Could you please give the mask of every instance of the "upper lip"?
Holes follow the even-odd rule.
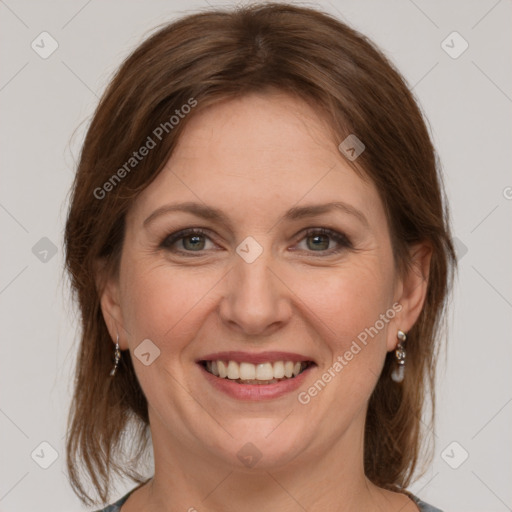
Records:
[[[315,362],[312,358],[302,354],[280,351],[271,351],[256,353],[252,353],[240,351],[225,351],[208,354],[197,359],[196,362],[207,361],[215,361],[219,360],[228,361],[234,361],[239,363],[244,362],[255,364],[260,364],[260,363],[281,361],[304,362],[308,361]]]

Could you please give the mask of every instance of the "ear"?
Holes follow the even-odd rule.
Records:
[[[119,345],[121,350],[126,350],[128,347],[120,302],[120,290],[118,277],[107,271],[107,265],[102,261],[98,261],[96,267],[96,284],[100,300],[100,304],[104,320],[110,335],[114,343],[119,335]]]
[[[432,253],[432,246],[427,242],[421,242],[410,247],[410,263],[404,275],[399,279],[395,297],[395,301],[401,305],[401,309],[396,318],[395,327],[407,333],[413,327],[421,312],[424,304],[428,288],[430,265]],[[388,342],[388,351],[394,350],[398,342],[397,336],[391,336]]]

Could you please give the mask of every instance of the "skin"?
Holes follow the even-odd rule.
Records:
[[[387,352],[396,348],[398,328],[407,332],[417,319],[425,299],[430,252],[424,244],[411,248],[413,271],[402,277],[396,271],[384,208],[374,184],[356,175],[341,155],[324,121],[305,102],[285,94],[266,92],[220,103],[198,112],[190,120],[173,155],[160,175],[137,199],[128,214],[119,277],[110,279],[101,296],[102,309],[113,341],[119,331],[121,350],[129,350],[148,405],[155,460],[155,476],[130,496],[121,511],[284,511],[359,510],[406,512],[419,510],[407,496],[377,488],[365,477],[363,469],[363,431],[368,400],[376,384]],[[277,350],[303,353],[317,362],[300,391],[307,390],[351,344],[364,329],[371,326],[397,302],[402,308],[309,404],[301,405],[295,391],[272,401],[242,402],[216,391],[205,379],[194,360],[208,353],[226,350],[257,352]],[[183,212],[170,212],[156,217],[144,227],[143,222],[162,205],[189,200],[224,210],[231,226]],[[290,207],[341,201],[362,212],[368,224],[347,212],[336,211],[298,220],[279,220]],[[160,356],[146,367],[133,353],[143,339],[149,339],[160,349]],[[248,263],[235,252],[238,245],[250,235],[264,250],[254,262]],[[167,249],[159,245],[169,234],[191,227],[206,229],[206,237],[180,239]],[[253,468],[246,468],[236,454],[249,441],[263,456]],[[346,235],[352,244],[346,248],[328,236],[305,235],[306,229],[326,227]]]

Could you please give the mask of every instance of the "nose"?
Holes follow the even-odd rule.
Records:
[[[220,317],[225,324],[245,335],[260,336],[268,335],[283,327],[290,320],[292,313],[291,297],[292,293],[286,285],[286,281],[279,274],[279,267],[274,261],[270,251],[265,251],[253,262],[249,263],[237,254],[234,257],[234,265],[225,277],[225,292],[220,305]]]

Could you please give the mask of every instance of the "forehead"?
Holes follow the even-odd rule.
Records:
[[[199,111],[189,120],[171,157],[160,174],[138,198],[133,209],[133,216],[145,215],[163,204],[177,200],[198,200],[237,214],[276,214],[295,205],[343,200],[361,210],[369,218],[382,218],[384,212],[378,193],[371,181],[362,179],[345,161],[327,124],[315,111],[314,107],[297,98],[281,93],[254,94],[216,104]]]
[[[297,98],[279,92],[268,94],[253,94],[209,107],[190,120],[173,156],[171,166],[180,162],[193,161],[204,163],[204,159],[208,159],[211,167],[216,168],[217,164],[230,170],[231,175],[259,178],[287,178],[287,172],[313,165],[315,170],[321,171],[322,167],[327,168],[340,158],[326,124],[309,105]],[[280,169],[284,173],[275,173]]]

